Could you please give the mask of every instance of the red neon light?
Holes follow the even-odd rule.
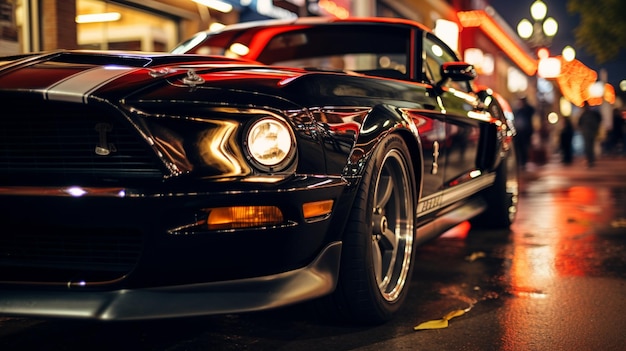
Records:
[[[506,53],[509,58],[513,61],[523,70],[526,75],[531,76],[535,74],[539,63],[533,58],[510,37],[491,17],[482,10],[474,10],[472,11],[462,11],[457,13],[462,26],[467,28],[472,27],[476,27],[480,29],[495,43]]]

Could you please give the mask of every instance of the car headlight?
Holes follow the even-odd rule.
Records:
[[[254,122],[247,130],[245,140],[248,154],[255,166],[265,171],[279,171],[283,170],[293,162],[296,152],[295,138],[292,130],[286,122],[280,119],[272,117],[265,117]]]

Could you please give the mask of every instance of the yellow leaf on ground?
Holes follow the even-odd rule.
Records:
[[[448,320],[442,319],[438,320],[433,320],[425,322],[422,323],[414,327],[414,330],[419,330],[438,329],[447,328],[448,326]]]
[[[449,320],[455,317],[461,316],[465,314],[466,310],[464,310],[458,309],[460,310],[455,310],[450,312],[443,317],[443,319],[448,320]]]
[[[447,328],[449,324],[448,321],[453,318],[464,315],[469,309],[469,308],[465,310],[461,309],[452,311],[448,313],[441,319],[424,322],[414,327],[414,330],[418,330],[437,329]]]

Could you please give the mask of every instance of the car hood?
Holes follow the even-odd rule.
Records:
[[[179,101],[197,98],[191,94],[199,88],[226,89],[233,93],[253,92],[274,95],[289,82],[307,73],[296,69],[278,68],[269,68],[255,62],[210,56],[77,51],[60,51],[55,53],[25,55],[17,57],[0,58],[0,90],[36,94],[45,100],[81,103],[87,103],[92,99],[118,101],[132,96],[137,97],[139,93],[152,94],[161,87],[168,87],[167,92],[169,98]]]
[[[10,184],[28,184],[45,181],[51,184],[104,184],[125,182],[141,185],[187,175],[203,178],[242,177],[254,172],[244,161],[239,139],[242,128],[262,115],[301,116],[300,111],[307,110],[285,97],[284,91],[292,80],[307,74],[303,71],[267,67],[254,62],[207,56],[68,51],[0,58],[0,91],[3,101],[2,127],[15,132],[16,138],[13,142],[5,141],[0,148],[12,148],[12,156],[5,160],[11,170]],[[210,140],[218,140],[228,157],[207,150]],[[32,158],[21,157],[26,151]]]
[[[414,85],[394,80],[385,80],[334,72],[312,72],[301,69],[267,66],[254,62],[209,56],[104,52],[63,51],[51,53],[0,58],[0,90],[3,100],[3,122],[18,135],[25,135],[8,147],[14,147],[16,156],[23,150],[44,150],[51,154],[42,168],[41,156],[36,151],[31,159],[11,158],[11,181],[16,184],[40,181],[44,172],[46,181],[56,184],[103,184],[127,182],[147,185],[146,178],[155,181],[180,179],[186,175],[204,179],[244,177],[255,174],[255,170],[248,166],[240,138],[251,122],[265,116],[278,116],[293,125],[304,162],[297,163],[297,172],[310,173],[326,167],[323,152],[319,149],[320,138],[340,139],[348,148],[354,144],[366,111],[382,101],[398,101],[398,107],[404,94],[414,95]],[[327,121],[328,115],[319,111],[328,106],[335,112],[358,116],[358,125],[349,122],[350,132],[339,132],[336,123]],[[220,154],[208,149],[209,140],[218,140]],[[331,169],[342,170],[346,155],[342,155]],[[38,133],[46,137],[34,139],[27,137],[28,133]],[[67,160],[78,149],[82,156]],[[97,154],[97,164],[88,161]],[[291,168],[283,171],[289,175],[295,171]],[[338,123],[346,125],[340,117]],[[110,145],[114,138],[119,141]],[[319,124],[316,113],[320,114]]]

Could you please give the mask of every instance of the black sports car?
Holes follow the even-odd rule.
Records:
[[[255,311],[311,300],[353,321],[380,322],[390,319],[406,298],[416,246],[469,219],[477,225],[507,227],[514,219],[517,202],[517,169],[513,143],[512,115],[506,102],[486,89],[474,87],[475,71],[426,28],[409,20],[379,19],[310,19],[237,25],[212,33],[201,33],[169,54],[63,51],[0,58],[0,97],[3,109],[0,121],[0,314],[11,315],[121,320]],[[190,53],[218,54],[223,56],[203,56]]]

